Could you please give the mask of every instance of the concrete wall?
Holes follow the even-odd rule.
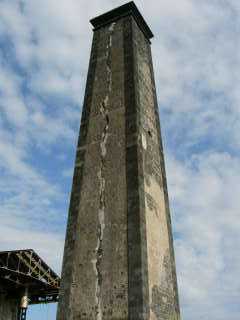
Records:
[[[62,320],[121,320],[180,320],[170,218],[158,111],[152,66],[150,44],[135,21],[130,15],[96,30],[94,35],[78,145],[75,166],[64,255],[60,297],[57,319]]]
[[[128,307],[127,219],[126,206],[125,123],[124,88],[124,58],[122,22],[118,22],[107,26],[95,32],[94,37],[84,106],[81,123],[81,130],[76,159],[65,247],[62,281],[62,292],[59,304],[58,319],[121,319],[127,317]]]
[[[142,157],[142,173],[143,180],[140,185],[144,190],[143,194],[145,227],[147,248],[148,300],[149,309],[147,319],[156,320],[177,320],[180,318],[177,287],[172,235],[165,170],[159,120],[158,109],[151,54],[150,44],[141,31],[135,21],[133,21],[133,32],[135,59],[137,103],[137,108],[139,111],[139,147]]]

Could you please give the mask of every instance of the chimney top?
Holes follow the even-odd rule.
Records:
[[[151,30],[144,19],[137,7],[133,1],[132,1],[105,13],[94,18],[90,20],[90,21],[94,28],[94,30],[96,30],[121,18],[127,16],[132,15],[139,27],[148,39],[150,39],[154,36]]]

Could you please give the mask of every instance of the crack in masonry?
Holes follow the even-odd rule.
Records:
[[[104,169],[104,163],[107,152],[106,146],[109,134],[109,118],[108,113],[109,99],[109,95],[112,89],[112,76],[111,71],[110,50],[112,46],[112,35],[114,28],[115,23],[112,23],[109,28],[109,33],[107,47],[106,59],[107,79],[107,93],[100,105],[100,112],[105,122],[102,134],[100,143],[101,157],[100,169],[98,173],[98,177],[100,185],[99,190],[99,203],[98,218],[97,241],[97,245],[95,251],[97,256],[92,261],[93,267],[96,277],[95,300],[95,312],[97,320],[102,320],[101,297],[102,274],[101,271],[101,263],[103,255],[103,249],[102,245],[104,233],[105,225],[105,179],[103,171]]]

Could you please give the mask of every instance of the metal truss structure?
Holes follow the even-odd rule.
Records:
[[[6,251],[0,252],[0,284],[3,289],[9,298],[18,298],[20,307],[19,312],[19,319],[24,320],[26,319],[26,310],[28,304],[35,304],[57,302],[58,298],[60,283],[60,278],[37,254],[34,250],[30,249],[24,250]],[[21,306],[21,299],[25,299],[25,301]]]

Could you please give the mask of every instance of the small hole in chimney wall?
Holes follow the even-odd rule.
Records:
[[[148,130],[148,134],[151,138],[152,136],[152,134],[150,130]]]

